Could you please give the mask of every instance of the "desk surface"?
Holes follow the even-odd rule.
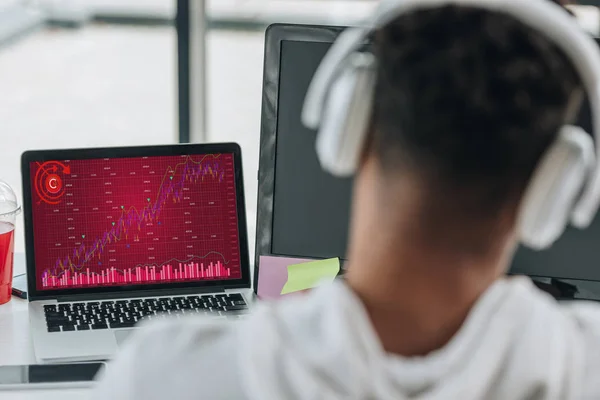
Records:
[[[13,296],[10,302],[0,306],[0,365],[31,364],[36,363],[32,343],[29,327],[27,300],[19,299]],[[84,399],[89,396],[90,391],[81,389],[66,390],[37,390],[0,392],[0,398],[5,398],[13,400],[35,400],[39,399],[50,400],[59,400]],[[20,274],[25,272],[24,254],[17,254],[15,257],[15,275]]]

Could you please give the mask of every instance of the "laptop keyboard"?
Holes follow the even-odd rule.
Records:
[[[165,298],[154,298],[108,301],[63,303],[43,306],[47,324],[48,332],[82,331],[87,330],[128,328],[134,327],[136,323],[143,319],[148,320],[163,318],[169,315],[203,315],[224,318],[242,318],[248,311],[247,305],[241,294],[219,294],[211,295],[184,296]]]

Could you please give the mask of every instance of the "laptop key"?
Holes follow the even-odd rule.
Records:
[[[93,330],[108,329],[108,325],[105,323],[96,323],[91,326],[92,331]]]
[[[77,327],[77,331],[88,330],[90,330],[90,326],[87,324],[83,324],[85,325],[78,325]]]
[[[60,332],[61,330],[60,326],[48,326],[48,329],[47,327],[48,332]]]
[[[135,326],[135,322],[116,322],[110,324],[110,328],[113,329],[128,328],[132,328]]]
[[[44,305],[44,307],[43,307],[45,311],[45,312],[52,311],[56,311],[56,305]]]
[[[45,314],[46,318],[63,318],[65,317],[65,313],[63,312],[46,312]]]
[[[63,325],[62,328],[63,332],[66,331],[75,331],[75,325]]]
[[[69,323],[68,319],[64,318],[66,319],[50,319],[46,320],[47,325],[60,325],[67,324]]]
[[[225,307],[225,311],[229,312],[230,311],[234,311],[247,310],[249,309],[245,306],[227,306],[229,307]]]
[[[158,299],[154,298],[146,298],[148,299],[143,299],[143,302],[146,303],[154,303],[158,301]]]

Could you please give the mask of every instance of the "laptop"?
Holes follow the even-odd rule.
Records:
[[[249,303],[252,299],[241,154],[238,144],[195,144],[185,145],[34,151],[22,154],[23,199],[25,226],[30,325],[36,358],[40,362],[64,362],[109,359],[140,321],[191,316],[236,320],[247,315]]]

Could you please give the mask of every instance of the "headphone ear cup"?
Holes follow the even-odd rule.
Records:
[[[590,135],[580,128],[571,126],[564,126],[561,130],[557,138],[547,151],[536,168],[524,195],[519,213],[518,226],[521,242],[528,247],[538,250],[550,247],[563,233],[570,219],[576,201],[580,195],[584,184],[594,163],[594,144]]]
[[[316,143],[317,154],[323,169],[336,176],[343,177],[351,176],[357,169],[370,121],[372,111],[373,95],[376,78],[374,57],[369,54],[358,53],[353,55],[348,65],[331,84],[328,96],[325,102],[321,123]]]

